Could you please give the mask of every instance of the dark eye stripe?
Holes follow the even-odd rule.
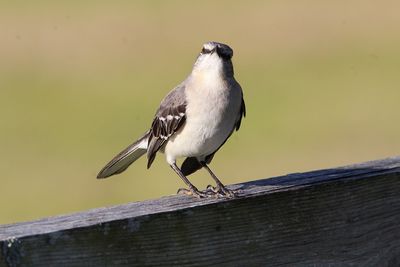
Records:
[[[211,53],[211,50],[209,50],[205,48],[203,48],[201,52],[202,54],[206,54]]]

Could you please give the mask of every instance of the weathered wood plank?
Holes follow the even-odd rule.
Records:
[[[38,221],[0,226],[0,266],[209,266],[213,265],[224,266],[400,266],[400,157],[343,167],[262,180],[231,186],[242,190],[240,197],[233,199],[208,199],[198,200],[183,196],[170,196],[159,199],[93,210],[75,214],[43,219]]]

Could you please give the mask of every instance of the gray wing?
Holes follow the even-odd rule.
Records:
[[[242,99],[240,111],[239,118],[235,126],[237,132],[240,129],[241,123],[242,118],[246,116],[246,108],[243,96],[243,93],[242,95]]]
[[[147,168],[149,168],[154,160],[158,151],[168,140],[172,136],[184,125],[186,118],[186,102],[185,87],[184,83],[183,83],[174,89],[163,99],[152,123],[149,137],[147,154],[148,160]]]

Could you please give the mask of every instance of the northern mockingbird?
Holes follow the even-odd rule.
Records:
[[[147,169],[151,166],[158,152],[163,152],[166,157],[166,161],[185,183],[189,189],[181,189],[177,192],[202,197],[211,195],[233,197],[235,192],[226,188],[208,166],[215,154],[227,140],[235,130],[239,129],[242,118],[246,113],[241,86],[235,79],[232,62],[233,51],[228,45],[215,42],[209,42],[204,44],[189,76],[163,99],[156,113],[150,128],[143,136],[116,156],[100,171],[97,178],[105,178],[125,171],[133,162],[146,153],[148,158]],[[202,168],[203,166],[216,182],[216,187],[208,186],[206,191],[200,191],[185,177]],[[176,159],[186,157],[180,169],[176,164]]]

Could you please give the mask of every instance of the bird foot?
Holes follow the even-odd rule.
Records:
[[[178,189],[177,194],[182,194],[190,196],[194,196],[200,199],[203,198],[209,197],[210,195],[205,192],[202,192],[197,189],[198,188],[192,187],[194,188],[185,189],[187,188],[182,188]]]
[[[222,185],[218,185],[215,187],[211,185],[208,185],[206,191],[205,189],[205,193],[208,195],[211,194],[218,198],[222,197],[233,198],[238,195],[236,194],[239,192],[232,190],[231,190]]]

